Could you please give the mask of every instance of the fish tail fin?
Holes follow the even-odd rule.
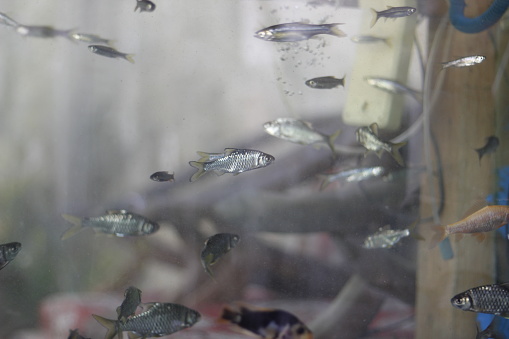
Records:
[[[483,155],[482,150],[482,148],[478,148],[480,149],[475,149],[475,150],[478,154],[479,161],[479,165],[481,165],[481,159]]]
[[[394,159],[400,166],[404,166],[404,161],[399,151],[399,149],[407,144],[406,140],[405,142],[403,142],[395,144],[392,145],[391,154]]]
[[[417,232],[417,227],[419,224],[419,220],[416,220],[409,228],[409,232],[410,236],[414,238],[414,239],[421,240],[425,240],[425,238]]]
[[[220,318],[219,317],[220,321],[223,321],[232,323],[236,324],[240,323],[241,319],[241,313],[237,310],[236,310],[229,306],[225,306],[223,310],[223,312]]]
[[[343,82],[341,84],[344,88],[345,86],[346,75],[341,79],[339,79]]]
[[[443,226],[433,226],[433,229],[435,233],[432,238],[431,241],[429,248],[430,249],[431,249],[437,246],[437,244],[444,240],[446,237],[445,227]]]
[[[190,182],[194,182],[195,181],[205,174],[206,172],[204,168],[204,164],[200,162],[194,161],[190,161],[189,164],[193,167],[199,170],[194,174],[192,176],[190,179]]]
[[[338,130],[327,138],[327,143],[331,149],[331,150],[334,156],[336,153],[336,152],[334,144],[336,138],[340,135],[341,131],[341,129],[338,129]]]
[[[126,60],[133,64],[135,63],[134,58],[134,54],[126,54],[124,57]]]
[[[209,161],[210,159],[210,154],[206,152],[200,151],[195,152],[201,157],[198,161],[198,162],[202,162]]]
[[[372,28],[376,23],[379,18],[378,13],[377,11],[372,8],[370,9],[371,11],[373,16],[370,24],[370,28]]]
[[[340,24],[338,24],[339,23],[329,24],[330,34],[339,37],[345,37],[348,35],[345,33],[336,26]]]
[[[82,219],[78,217],[66,214],[62,214],[62,217],[67,221],[75,225],[73,226],[63,233],[60,240],[64,240],[69,238],[73,236],[79,232],[84,229],[82,223]]]
[[[116,324],[117,323],[113,320],[107,319],[97,315],[93,314],[92,315],[95,320],[99,322],[102,326],[108,329],[108,331],[105,337],[105,339],[113,339],[117,333],[118,331]],[[121,331],[117,334],[121,335]]]

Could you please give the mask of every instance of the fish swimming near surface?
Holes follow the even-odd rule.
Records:
[[[481,159],[485,154],[494,153],[497,149],[499,145],[499,141],[498,137],[494,136],[491,136],[486,139],[486,144],[482,147],[474,150],[478,153],[479,161],[480,164],[481,160]]]
[[[0,12],[0,24],[2,24],[11,28],[19,26],[19,23],[5,14]]]
[[[91,45],[87,47],[89,48],[88,49],[95,54],[111,58],[119,58],[124,59],[134,64],[134,61],[133,54],[122,53],[111,47],[100,45]]]
[[[137,0],[135,9],[134,10],[135,12],[138,8],[140,9],[140,13],[143,12],[152,12],[155,10],[156,6],[152,1],[146,0]]]
[[[405,6],[399,7],[394,7],[388,6],[387,5],[388,9],[381,11],[377,11],[372,8],[371,9],[373,16],[370,27],[372,27],[375,25],[379,18],[385,18],[386,20],[389,18],[393,19],[401,17],[406,17],[411,15],[415,13],[417,8]]]
[[[158,224],[140,215],[124,210],[109,210],[106,215],[95,217],[83,217],[83,218],[65,214],[62,215],[63,218],[74,225],[63,234],[61,238],[63,240],[73,236],[80,231],[87,228],[91,228],[96,232],[112,235],[119,237],[136,236],[142,236],[151,234],[157,231],[160,228]]]
[[[451,67],[467,67],[482,63],[486,58],[485,56],[477,55],[473,55],[475,56],[470,56],[464,57],[454,60],[442,63],[442,69],[445,69]]]
[[[505,283],[479,286],[465,291],[454,296],[451,300],[451,304],[455,307],[465,311],[477,312],[498,315],[504,317],[509,317],[509,283]]]
[[[194,161],[189,162],[190,165],[199,170],[189,179],[192,183],[208,172],[214,172],[218,175],[222,175],[225,173],[232,173],[236,175],[243,172],[259,168],[265,167],[272,163],[275,159],[273,156],[256,150],[247,149],[225,148],[223,155],[218,157],[217,153],[211,153],[213,160],[200,162]],[[202,159],[206,157],[203,155]]]
[[[86,338],[80,335],[78,329],[73,329],[75,330],[69,330],[70,334],[69,333],[68,339],[89,339],[91,338]]]
[[[391,248],[403,238],[405,237],[412,236],[419,240],[424,240],[423,237],[416,233],[415,229],[418,223],[419,222],[415,222],[406,229],[401,229],[395,230],[388,227],[380,228],[379,231],[372,235],[368,236],[365,240],[363,244],[363,248],[368,249]]]
[[[70,39],[70,35],[73,31],[73,29],[66,30],[62,30],[56,29],[50,26],[34,26],[18,25],[15,29],[17,33],[23,36],[30,37],[43,38],[47,38],[64,37]]]
[[[376,77],[364,77],[365,81],[370,85],[381,90],[391,93],[396,94],[407,94],[409,95],[422,104],[423,97],[421,92],[410,88],[396,81],[388,79]]]
[[[500,328],[503,318],[499,316],[494,316],[490,324],[483,330],[481,331],[478,325],[476,328],[476,339],[506,339],[507,337]]]
[[[385,43],[387,46],[391,47],[391,39],[389,38],[385,38],[369,35],[358,35],[351,37],[351,41],[356,43],[365,44],[369,44],[381,42]]]
[[[465,233],[469,233],[475,236],[480,243],[487,236],[483,233],[495,230],[509,222],[509,206],[503,205],[493,205],[491,206],[487,206],[477,211],[463,219],[455,223],[444,226],[434,226],[435,233],[431,241],[430,248],[434,247],[448,236],[452,234],[457,234],[461,238]]]
[[[331,135],[326,135],[315,130],[312,126],[312,124],[306,121],[290,118],[278,118],[278,119],[264,123],[263,127],[267,133],[278,138],[303,145],[324,144],[328,145],[334,155],[336,152],[334,146],[334,142],[341,132],[340,129]]]
[[[125,325],[127,319],[135,314],[136,310],[141,303],[141,296],[142,292],[137,288],[133,286],[129,286],[126,290],[124,294],[124,299],[122,303],[116,310],[118,317],[118,321]]]
[[[369,126],[361,127],[356,130],[356,134],[357,140],[361,145],[365,147],[367,151],[366,151],[365,155],[371,151],[375,152],[380,159],[384,150],[389,153],[390,153],[394,159],[400,166],[404,166],[404,162],[402,157],[398,150],[407,144],[404,142],[394,144],[390,142],[386,142],[381,140],[378,136],[378,126],[375,122]]]
[[[296,22],[289,23],[274,25],[257,31],[254,36],[265,41],[280,42],[293,42],[306,40],[320,34],[332,35],[338,37],[346,37],[345,33],[335,26],[342,25],[342,23],[320,24],[311,24]]]
[[[323,180],[320,189],[321,191],[325,188],[330,184],[336,181],[351,182],[358,182],[366,180],[372,178],[380,177],[386,174],[386,169],[381,166],[376,166],[372,167],[356,168],[344,170],[336,173],[328,174],[320,174],[317,176]]]
[[[151,180],[159,182],[173,182],[175,181],[174,177],[174,173],[170,173],[167,171],[159,171],[154,173],[150,176],[150,178]]]
[[[84,43],[93,44],[97,44],[108,45],[111,47],[113,46],[114,40],[108,39],[106,39],[94,34],[81,33],[77,32],[73,32],[71,33],[70,34],[70,38],[75,41],[86,42]]]
[[[223,311],[220,321],[225,321],[236,325],[251,335],[254,334],[265,339],[313,339],[313,335],[310,329],[300,320],[294,315],[286,311],[277,309],[256,308],[252,306],[241,305],[238,307],[232,307],[226,306]]]
[[[0,270],[2,269],[10,263],[17,255],[20,251],[22,247],[21,243],[17,242],[10,242],[12,243],[0,244]]]
[[[200,256],[202,265],[205,270],[209,276],[213,278],[213,274],[210,268],[210,266],[214,265],[220,258],[231,250],[240,242],[240,238],[238,234],[224,233],[220,233],[214,235],[210,237],[205,241],[203,249]]]
[[[323,77],[319,77],[311,79],[305,81],[305,84],[309,87],[317,89],[330,89],[335,88],[339,86],[344,86],[345,77],[341,78],[343,79],[338,79],[333,76],[325,76]]]
[[[108,329],[105,339],[113,339],[117,333],[120,339],[122,336],[122,332],[129,331],[129,338],[144,338],[165,336],[192,326],[200,320],[201,314],[196,311],[179,304],[154,302],[156,303],[151,303],[143,304],[145,311],[127,319],[124,324],[120,321],[107,319],[94,314],[92,315],[100,324]]]

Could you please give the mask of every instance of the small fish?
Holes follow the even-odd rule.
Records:
[[[373,16],[370,27],[372,28],[375,25],[379,18],[383,17],[387,20],[389,18],[395,19],[396,18],[409,16],[416,12],[416,8],[404,6],[400,7],[395,7],[387,6],[388,9],[386,10],[381,11],[377,11],[372,8],[371,9]]]
[[[488,338],[497,339],[506,339],[507,337],[500,328],[503,318],[499,316],[494,316],[490,324],[482,331],[481,332],[479,326],[476,327],[476,339],[490,339]]]
[[[444,226],[435,226],[434,228],[435,234],[432,239],[430,248],[434,247],[448,236],[452,234],[457,234],[461,238],[464,233],[469,233],[476,237],[479,242],[483,241],[486,237],[483,232],[487,232],[492,231],[508,223],[509,219],[509,206],[503,205],[493,205],[491,206],[487,206],[477,211],[463,219],[455,223]]]
[[[317,176],[323,179],[320,189],[321,191],[325,188],[331,183],[335,181],[353,182],[357,182],[365,180],[372,178],[383,176],[386,172],[385,168],[381,166],[374,166],[376,167],[355,168],[341,171],[336,173],[330,174],[321,174]]]
[[[417,221],[410,226],[406,229],[394,230],[388,227],[380,228],[379,231],[372,235],[368,236],[365,240],[363,244],[363,248],[370,249],[391,248],[403,238],[410,236],[420,240],[424,240],[425,239],[414,231],[418,223]]]
[[[134,64],[133,54],[128,54],[120,52],[113,48],[107,46],[97,45],[91,45],[87,47],[90,51],[96,54],[111,58],[121,58],[126,60]]]
[[[229,322],[234,324],[246,331],[265,339],[313,339],[313,335],[310,329],[294,315],[286,311],[277,309],[272,309],[256,308],[252,306],[242,305],[239,308],[226,306],[223,310],[220,320]]]
[[[480,164],[481,160],[481,159],[485,154],[494,153],[497,149],[499,145],[499,139],[495,136],[491,136],[486,139],[486,145],[482,147],[474,150],[478,153],[479,161]]]
[[[33,26],[17,25],[16,28],[16,32],[22,36],[42,38],[47,38],[62,37],[69,38],[70,34],[72,33],[73,29],[67,30],[59,30],[54,28],[50,26]]]
[[[291,118],[278,118],[278,119],[265,123],[263,126],[267,133],[278,138],[292,142],[304,145],[321,144],[325,144],[329,146],[334,156],[335,153],[334,142],[341,132],[340,129],[331,135],[325,135],[315,130],[309,122]]]
[[[382,42],[386,44],[387,46],[391,47],[391,40],[390,38],[386,38],[378,37],[370,35],[357,35],[350,38],[352,42],[364,44],[364,43],[368,44]]]
[[[152,12],[154,11],[156,7],[155,3],[152,2],[148,0],[137,0],[136,6],[134,10],[135,12],[138,8],[140,9],[140,13],[143,12]]]
[[[22,246],[21,247],[21,243],[17,242],[10,242],[12,243],[0,244],[0,270],[2,269],[10,263],[17,255],[20,251]]]
[[[68,339],[89,339],[91,338],[86,338],[80,335],[78,331],[78,329],[74,329],[76,330],[69,330],[70,334],[69,333]]]
[[[153,173],[150,177],[151,180],[159,182],[167,182],[165,181],[173,182],[175,181],[174,177],[174,173],[171,173],[171,174],[167,171],[160,171]]]
[[[141,302],[141,296],[142,292],[137,287],[131,286],[124,292],[124,299],[122,303],[116,310],[118,317],[118,321],[125,325],[128,318],[134,315],[136,310]]]
[[[201,315],[196,311],[179,304],[167,303],[156,303],[143,304],[143,308],[147,310],[132,317],[127,319],[125,323],[115,320],[107,319],[94,314],[92,315],[100,324],[108,329],[105,338],[110,339],[114,338],[117,333],[122,339],[122,332],[129,331],[129,338],[138,338],[159,337],[168,335],[192,326],[201,319]]]
[[[411,96],[419,102],[422,102],[422,93],[416,90],[410,88],[396,81],[388,79],[375,77],[364,77],[365,81],[370,85],[374,87],[385,91],[390,93],[397,94],[407,94]]]
[[[159,228],[158,224],[140,215],[124,210],[109,210],[106,215],[95,217],[78,217],[65,214],[62,215],[63,218],[74,225],[63,234],[61,239],[64,240],[74,235],[80,231],[88,227],[94,229],[95,232],[114,235],[118,237],[133,236],[139,236],[148,235],[156,232]]]
[[[454,296],[451,300],[451,304],[455,307],[465,311],[477,312],[498,315],[504,317],[509,317],[509,283],[504,283],[500,284],[486,285],[476,287],[465,291]]]
[[[476,55],[474,56],[469,56],[450,61],[442,63],[442,69],[445,69],[449,67],[464,67],[473,66],[473,65],[482,63],[486,58],[485,56]]]
[[[70,38],[76,41],[79,41],[91,44],[103,44],[111,46],[113,46],[113,40],[103,38],[97,35],[92,34],[82,33],[73,32],[70,34]]]
[[[340,25],[343,23],[320,24],[316,25],[297,22],[288,23],[270,26],[256,32],[254,36],[263,40],[277,42],[292,42],[306,40],[316,35],[323,34],[333,35],[339,37],[346,37],[345,33],[335,26]]]
[[[5,14],[0,12],[0,24],[2,24],[9,27],[15,27],[19,26],[18,22],[17,22]]]
[[[192,183],[208,172],[213,171],[218,175],[222,175],[225,173],[232,173],[235,175],[247,171],[267,166],[272,163],[275,159],[273,156],[256,150],[229,148],[225,148],[223,155],[220,157],[215,153],[211,153],[215,160],[200,162],[192,161],[188,164],[199,170],[189,179]]]
[[[378,125],[374,123],[367,127],[361,127],[356,130],[357,141],[368,150],[365,155],[370,151],[375,152],[380,159],[384,150],[391,154],[394,159],[400,166],[404,166],[404,162],[402,157],[398,150],[406,144],[406,142],[403,142],[394,144],[390,142],[385,142],[379,139],[378,134]]]
[[[340,86],[340,85],[344,87],[344,83],[345,77],[341,78],[343,79],[338,79],[332,76],[326,76],[322,77],[319,77],[307,80],[305,83],[308,87],[319,89],[331,89]]]
[[[210,271],[210,266],[214,265],[221,257],[227,253],[237,245],[240,241],[240,237],[236,234],[224,233],[220,233],[212,236],[207,239],[204,244],[204,247],[200,255],[201,259],[202,265],[209,276],[213,278],[213,274],[211,270]]]

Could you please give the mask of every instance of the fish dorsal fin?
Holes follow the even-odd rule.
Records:
[[[374,134],[377,136],[378,136],[378,125],[375,121],[375,123],[372,123],[369,127],[370,129],[373,133]]]
[[[465,212],[461,217],[461,219],[464,219],[481,209],[488,206],[487,202],[484,200],[476,200]]]
[[[387,7],[386,5],[387,9],[390,9],[394,7],[392,6],[387,5]]]
[[[158,303],[156,302],[150,302],[148,303],[143,303],[139,304],[139,308],[140,306],[144,311],[145,312],[152,308],[153,307]]]
[[[234,148],[225,148],[224,150],[224,154],[225,156],[229,155],[238,149]]]
[[[129,213],[127,211],[122,209],[123,210],[108,210],[105,212],[109,215],[120,214],[125,214]]]

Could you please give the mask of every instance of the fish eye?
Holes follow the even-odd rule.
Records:
[[[471,301],[469,296],[457,296],[453,298],[452,297],[451,303],[454,304],[452,305],[461,309],[469,309],[471,305]]]
[[[316,82],[312,80],[310,80],[309,83],[310,86],[315,87],[316,86]]]
[[[298,327],[296,331],[296,332],[298,335],[302,335],[305,331],[306,330],[302,327]]]

